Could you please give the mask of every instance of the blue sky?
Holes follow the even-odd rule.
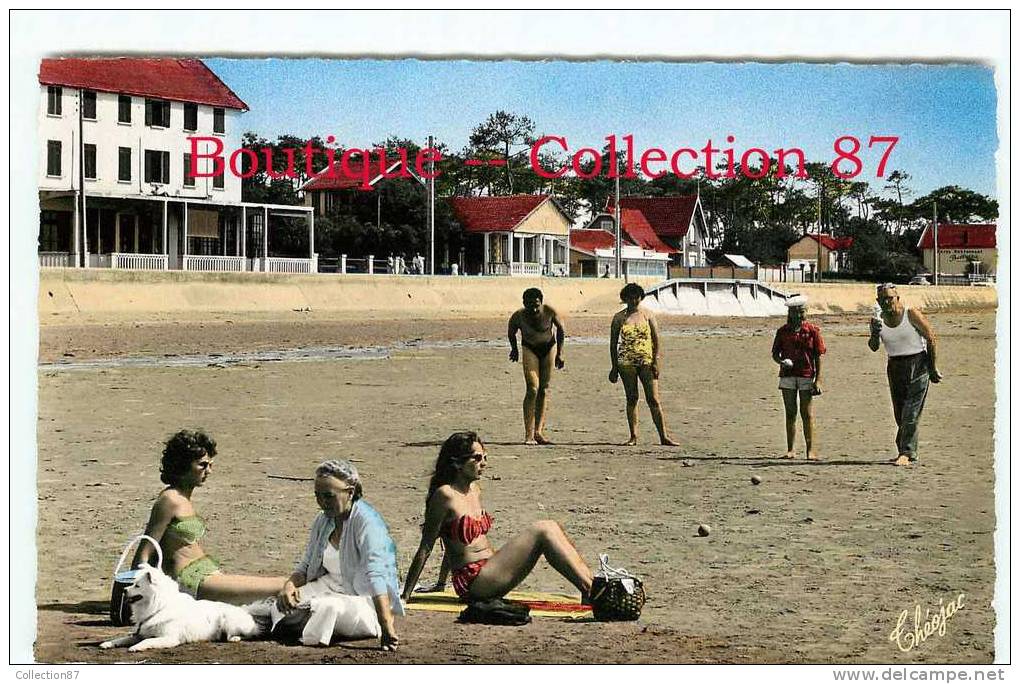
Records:
[[[996,97],[992,69],[973,65],[858,65],[623,62],[570,62],[272,59],[215,59],[205,61],[251,108],[241,118],[242,129],[273,137],[279,134],[336,136],[340,145],[362,147],[392,135],[423,141],[431,133],[459,152],[474,126],[498,108],[527,115],[536,122],[538,132],[565,136],[572,151],[586,146],[601,147],[607,134],[634,134],[637,150],[658,146],[668,153],[682,146],[701,148],[710,137],[718,148],[728,135],[735,135],[738,154],[749,147],[800,147],[810,160],[833,160],[832,142],[839,136],[899,135],[900,141],[890,157],[888,170],[901,169],[911,174],[915,197],[943,185],[956,184],[995,197]],[[885,183],[873,176],[881,153],[861,151],[866,171],[859,177],[879,189]]]

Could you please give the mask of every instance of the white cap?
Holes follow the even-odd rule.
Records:
[[[807,297],[801,294],[794,294],[789,296],[788,296],[785,303],[788,308],[801,307],[806,307],[807,303]]]

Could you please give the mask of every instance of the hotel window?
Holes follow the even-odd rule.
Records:
[[[213,108],[213,129],[214,133],[225,133],[225,110],[222,108]]]
[[[226,171],[225,168],[223,172],[213,177],[213,189],[224,189],[225,185],[225,180]]]
[[[55,116],[62,116],[62,88],[58,86],[48,86],[47,93],[47,114]]]
[[[82,115],[84,119],[95,120],[97,117],[97,95],[95,91],[84,90],[82,93]]]
[[[118,180],[123,181],[131,181],[132,173],[132,149],[128,147],[118,147]]]
[[[86,143],[84,146],[83,156],[84,164],[84,178],[94,180],[97,178],[97,154],[96,145]]]
[[[191,167],[192,155],[186,152],[183,156],[183,185],[186,187],[195,187],[196,184],[194,176],[191,175]]]
[[[145,104],[145,122],[147,126],[162,127],[166,128],[170,126],[170,101],[146,99]]]
[[[169,151],[163,151],[145,150],[144,178],[145,182],[152,183],[156,183],[169,184]]]
[[[183,129],[186,131],[196,131],[198,127],[198,105],[191,103],[184,103],[184,120]]]
[[[62,149],[61,141],[55,141],[51,140],[47,142],[47,176],[61,176],[61,155]]]
[[[132,100],[131,96],[123,95],[119,95],[118,100],[118,122],[123,123],[131,123],[131,112]]]
[[[71,247],[71,212],[41,211],[40,227],[39,250],[45,252],[69,252]]]

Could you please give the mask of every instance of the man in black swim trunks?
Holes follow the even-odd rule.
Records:
[[[525,430],[525,444],[551,444],[544,436],[545,420],[548,404],[549,385],[553,368],[562,369],[564,365],[562,354],[564,339],[564,328],[555,310],[543,303],[543,293],[537,288],[529,288],[523,294],[523,307],[512,314],[508,323],[508,337],[511,349],[509,359],[516,363],[520,356],[523,363],[526,391],[523,406]],[[523,354],[518,354],[517,331],[520,331]]]

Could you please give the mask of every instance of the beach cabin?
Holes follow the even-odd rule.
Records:
[[[39,266],[158,270],[316,272],[312,208],[241,202],[241,179],[230,171],[205,178],[191,174],[192,152],[200,156],[222,149],[224,158],[240,147],[240,115],[249,108],[201,60],[168,58],[43,58],[39,74],[40,99],[37,119],[40,142],[37,177],[40,209]],[[272,223],[280,219],[305,221],[308,228],[308,250],[298,254],[275,253],[272,248]],[[198,173],[213,171],[213,159],[197,159]],[[193,151],[191,137],[204,138]]]
[[[457,197],[448,198],[454,217],[464,234],[466,273],[471,274],[525,276],[567,276],[569,271],[568,256],[568,242],[571,219],[550,195],[511,195],[513,196]]]

